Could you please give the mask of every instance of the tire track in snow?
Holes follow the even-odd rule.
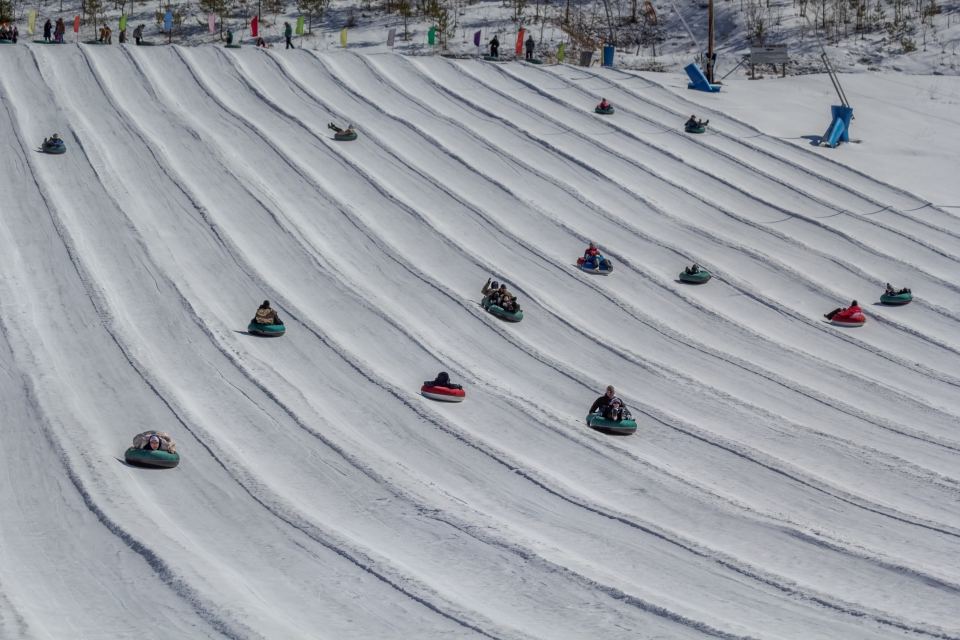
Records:
[[[245,80],[244,79],[243,83],[249,85],[249,81]],[[276,110],[276,108],[275,106],[271,106],[272,109]],[[262,92],[257,92],[262,96],[263,96]],[[944,584],[945,587],[948,585]],[[252,125],[253,124],[249,125],[252,126]]]
[[[958,256],[921,238],[869,217],[835,205],[811,192],[774,175],[718,147],[709,144],[709,139],[706,145],[697,145],[740,167],[746,171],[778,185],[838,214],[848,213],[856,220],[879,228],[907,239],[954,261],[960,260]],[[879,202],[854,190],[827,180],[829,184],[883,211],[887,211],[932,231],[960,240],[960,233],[934,225],[924,220],[910,216],[890,205]],[[648,147],[658,150],[683,163],[692,165],[688,159],[673,154],[669,150],[649,142],[614,120],[607,119],[606,124]],[[688,140],[677,129],[640,112],[621,105],[618,109],[642,121],[672,133],[676,139]],[[542,69],[529,68],[531,73],[542,74],[566,84],[566,88],[572,89],[585,96],[590,96],[590,91],[559,73]],[[529,82],[506,67],[501,67],[501,72],[525,84]],[[620,90],[649,104],[650,100],[645,100],[635,92],[613,83]],[[811,172],[792,164],[791,168],[812,176]],[[579,110],[573,103],[563,100],[569,107]],[[546,90],[542,90],[542,95],[551,95]],[[709,173],[705,168],[696,167],[703,172]],[[719,133],[726,139],[731,138],[725,134]],[[772,159],[772,154],[763,154]]]
[[[782,306],[730,275],[714,273],[714,278],[727,283],[742,294],[762,303],[778,313],[789,316],[809,326],[868,351],[879,357],[947,384],[960,387],[960,379],[870,345],[833,326],[811,320],[806,316]],[[790,272],[796,280],[803,282],[812,289],[822,291],[830,288],[810,280],[800,272],[767,255],[688,224],[670,214],[641,195],[614,181],[613,186],[632,196],[648,208],[687,228],[688,232],[699,235],[715,243],[774,266],[783,271]],[[435,82],[439,89],[487,116],[498,120],[568,161],[578,165],[601,180],[606,180],[606,176],[597,169],[513,124],[469,99]],[[850,271],[868,281],[870,277],[852,265],[801,244],[778,231],[766,229],[758,226],[763,232],[814,255],[818,255]],[[934,338],[925,335],[911,328],[886,321],[891,326],[940,348],[960,352],[949,345],[942,345]],[[694,257],[698,263],[710,268],[710,261]]]
[[[914,201],[918,209],[929,208],[941,214],[946,218],[955,221],[960,217],[900,187],[891,184],[828,157],[762,132],[754,126],[726,113],[718,111],[711,107],[695,103],[671,91],[666,87],[645,77],[626,72],[620,69],[611,69],[619,75],[627,75],[631,79],[638,79],[647,83],[648,88],[654,88],[669,101],[683,102],[696,110],[707,111],[754,134],[751,138],[762,138],[770,142],[785,153],[779,155],[737,136],[719,130],[719,135],[755,152],[790,165],[794,169],[831,184],[836,187],[856,193],[860,198],[874,203],[878,206],[888,207],[907,218],[922,224],[927,222],[889,204],[879,200],[859,190],[855,190],[848,184],[834,179],[829,176],[846,173],[865,180],[871,184]],[[672,107],[652,100],[641,95],[635,90],[618,82],[601,77],[597,72],[589,71],[598,79],[606,80],[621,89],[630,93],[640,100],[657,108],[673,113],[682,118],[687,117]],[[831,165],[821,173],[786,157],[793,153],[807,156],[811,161]],[[939,225],[931,228],[940,229]]]
[[[215,605],[202,596],[163,560],[158,554],[112,519],[98,504],[73,464],[35,393],[31,380],[26,389],[30,403],[36,413],[45,436],[57,454],[66,475],[88,509],[104,527],[147,563],[163,583],[188,604],[197,614],[219,633],[234,640],[250,637],[259,637],[239,622],[225,618]],[[107,324],[112,320],[108,306],[94,286],[94,280],[83,263],[76,246],[65,227],[50,189],[35,177],[41,172],[36,162],[32,162],[20,131],[22,125],[13,127],[17,142],[31,169],[31,173],[38,192],[48,210],[50,218],[92,305],[96,310],[107,333],[122,352],[121,346]],[[19,123],[18,111],[4,80],[0,77],[0,91],[11,122]],[[79,137],[75,135],[72,126],[67,126],[77,146],[76,152],[85,153]],[[34,51],[27,47],[38,74],[40,70]],[[0,321],[0,328],[9,342],[9,335],[4,324]]]

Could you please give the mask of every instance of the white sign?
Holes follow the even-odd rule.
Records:
[[[784,64],[788,62],[788,57],[787,44],[770,44],[751,47],[751,64]]]

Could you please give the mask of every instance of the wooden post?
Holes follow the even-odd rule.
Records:
[[[714,54],[714,0],[709,0],[709,19],[708,42],[707,81],[712,84],[714,83],[714,62],[713,58]]]

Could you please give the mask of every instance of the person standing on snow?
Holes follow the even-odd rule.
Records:
[[[495,58],[499,57],[499,48],[500,44],[497,36],[495,35],[493,39],[489,42],[490,50],[490,56]]]
[[[532,36],[530,34],[525,42],[526,58],[528,60],[532,60],[534,52],[535,46],[535,42]]]
[[[65,29],[65,24],[62,18],[58,18],[55,26],[54,33],[56,42],[63,43],[64,39]]]
[[[139,46],[143,37],[144,24],[141,24],[136,27],[134,31],[133,36],[135,40],[135,45]]]
[[[292,43],[293,30],[289,22],[284,22],[285,27],[284,34],[286,41],[286,45],[285,49],[290,49],[295,47]]]
[[[45,23],[43,29],[43,39],[49,41],[52,39],[52,34],[51,36],[52,28],[52,22],[48,19]]]

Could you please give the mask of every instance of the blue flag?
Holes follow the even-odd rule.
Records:
[[[172,11],[168,10],[165,15],[164,22],[164,26],[166,31],[172,31]]]
[[[479,47],[480,45],[481,31],[479,30],[475,33],[474,38],[474,40],[475,46]]]

